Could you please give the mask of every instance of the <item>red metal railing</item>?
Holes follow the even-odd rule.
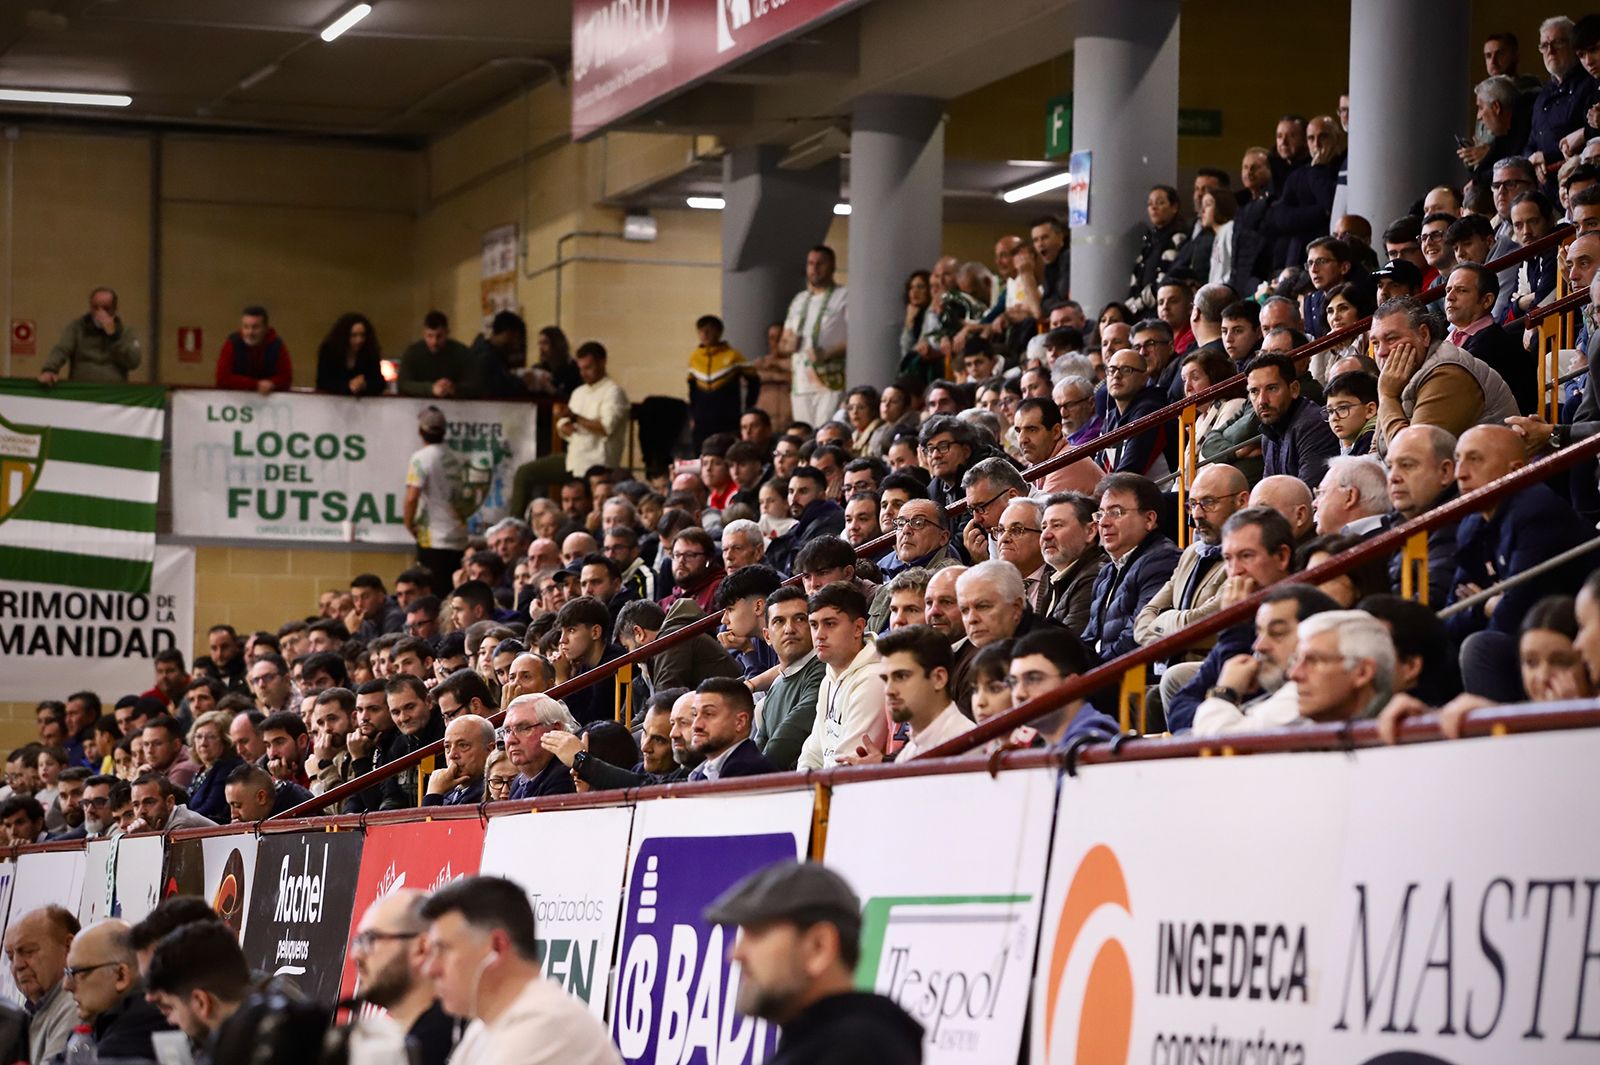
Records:
[[[1186,408],[1202,406],[1243,385],[1246,376],[1242,373],[1183,399],[1022,471],[1022,477],[1030,481],[1178,418]],[[606,679],[623,667],[644,662],[672,646],[714,629],[722,622],[720,611],[598,666],[549,690],[546,694],[558,699]],[[437,742],[384,765],[366,776],[344,783],[312,801],[276,816],[280,818],[306,817],[327,806],[338,803],[442,751],[442,743]],[[1490,269],[1503,270],[1558,246],[1575,232],[1566,225],[1544,237],[1487,264]],[[1371,317],[1326,335],[1289,354],[1298,362],[1337,346],[1369,330]],[[1167,654],[1219,629],[1200,631],[1193,625],[1168,637],[1151,647],[1168,647]],[[889,532],[856,548],[857,557],[876,558],[893,547],[893,534]],[[1428,303],[1444,296],[1444,286],[1440,285],[1421,294],[1418,299]],[[1331,577],[1344,571],[1328,569],[1336,560],[1330,560],[1317,570]],[[955,515],[966,509],[964,501],[955,501],[946,510]],[[503,711],[490,719],[499,725]],[[1110,669],[1110,663],[1094,672]],[[1140,663],[1129,662],[1124,669]]]

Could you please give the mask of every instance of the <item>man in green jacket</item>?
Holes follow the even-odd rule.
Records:
[[[117,314],[118,297],[115,291],[104,286],[91,291],[89,312],[68,324],[60,340],[50,352],[38,376],[39,382],[49,388],[59,380],[63,366],[71,363],[71,379],[80,382],[109,383],[126,383],[130,371],[138,367],[142,354],[141,345],[135,334],[123,324]]]
[[[801,589],[792,586],[778,589],[769,599],[767,610],[767,638],[778,655],[779,663],[768,675],[776,673],[759,708],[754,737],[764,756],[782,771],[796,768],[801,750],[815,723],[818,695],[825,667],[814,651],[808,621],[807,598]]]
[[[442,312],[434,310],[425,315],[422,339],[413,342],[402,352],[397,385],[399,394],[420,397],[449,398],[481,398],[488,392],[485,370],[478,355],[461,342],[449,336],[449,320]]]

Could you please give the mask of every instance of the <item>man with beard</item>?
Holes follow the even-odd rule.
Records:
[[[128,781],[106,774],[93,776],[86,780],[81,802],[83,813],[83,838],[92,839],[106,838],[119,825],[114,813],[131,802],[131,789]]]
[[[1298,371],[1290,358],[1281,354],[1265,353],[1255,357],[1246,365],[1247,397],[1262,427],[1264,476],[1293,475],[1309,485],[1320,484],[1330,458],[1340,455],[1340,446],[1319,407],[1302,395]]]
[[[346,749],[350,757],[348,768],[349,779],[360,777],[399,756],[395,745],[403,739],[390,714],[383,680],[372,680],[360,685],[355,696],[354,727],[346,738]],[[345,813],[362,813],[379,809],[383,798],[381,785],[374,785],[346,799],[341,810]]]
[[[385,1010],[388,1016],[405,1034],[405,1043],[415,1065],[445,1065],[456,1042],[456,1024],[442,1007],[431,982],[421,974],[427,959],[426,924],[420,912],[428,896],[423,891],[404,887],[374,902],[365,912],[349,947],[358,975],[357,992],[362,999]]]
[[[740,965],[741,975],[736,1006],[740,1012],[782,1025],[783,1034],[772,1062],[793,1065],[816,1062],[868,1061],[884,1065],[911,1065],[922,1062],[922,1027],[888,997],[855,990],[854,973],[860,950],[861,912],[859,899],[838,874],[818,863],[781,862],[749,875],[713,902],[703,915],[708,922],[739,925],[739,933],[729,957]]]
[[[643,718],[640,747],[641,761],[630,768],[619,766],[595,757],[583,750],[582,739],[571,733],[553,730],[545,734],[541,742],[594,790],[618,789],[687,779],[689,769],[678,763],[673,720],[673,707],[687,696],[688,718],[692,721],[693,690],[674,687],[655,693],[648,700]]]

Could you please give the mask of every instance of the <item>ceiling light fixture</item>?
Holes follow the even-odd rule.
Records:
[[[1067,186],[1071,181],[1071,171],[1064,171],[1054,175],[1017,187],[1002,194],[1002,199],[1007,203],[1014,203]]]
[[[322,30],[320,35],[322,40],[327,43],[331,43],[350,29],[370,14],[372,10],[372,5],[368,3],[358,3]]]
[[[833,208],[833,214],[837,216],[850,216],[852,212],[852,206],[848,203],[836,203]]]
[[[722,210],[725,206],[725,201],[722,197],[704,196],[690,196],[685,199],[686,207],[699,210]]]
[[[86,106],[125,107],[132,104],[132,96],[117,94],[40,90],[0,89],[0,102],[8,102]]]

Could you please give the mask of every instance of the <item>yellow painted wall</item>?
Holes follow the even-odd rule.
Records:
[[[119,290],[123,319],[145,338],[146,359],[135,379],[150,380],[150,276],[152,153],[161,153],[161,336],[157,338],[163,383],[204,384],[213,379],[216,353],[245,303],[265,303],[294,356],[297,385],[313,383],[316,347],[336,315],[354,308],[369,314],[389,347],[397,350],[418,333],[411,266],[422,167],[419,153],[254,139],[173,136],[125,135],[23,131],[6,150],[15,151],[11,254],[12,303],[7,316],[36,320],[42,338],[39,356],[15,358],[13,372],[32,374],[67,321],[85,311],[88,288],[105,283]],[[205,331],[203,359],[191,364],[176,359],[177,328],[197,325]]]
[[[316,614],[318,594],[329,588],[347,589],[351,578],[360,573],[375,573],[390,587],[396,575],[413,563],[411,554],[399,551],[256,548],[228,547],[197,547],[196,552],[196,654],[206,645],[206,632],[212,624],[231,624],[242,633],[260,630],[275,631],[282,623]]]

